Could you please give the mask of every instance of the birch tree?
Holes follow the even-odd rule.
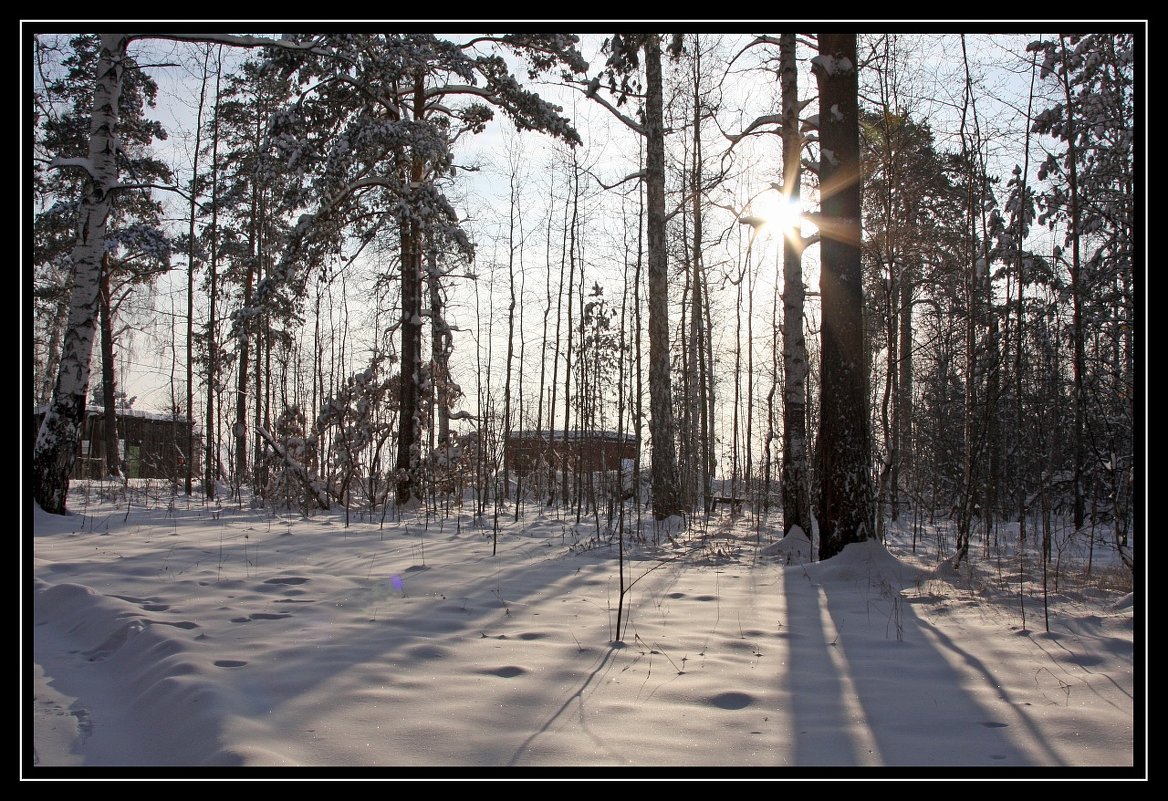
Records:
[[[51,403],[38,432],[33,451],[33,498],[47,513],[64,514],[70,478],[75,459],[75,448],[84,414],[105,250],[107,221],[114,195],[119,191],[117,162],[119,102],[127,59],[128,35],[113,33],[100,36],[88,151],[85,157],[56,159],[50,167],[78,169],[84,173],[84,192],[80,203],[77,239],[72,251],[73,279],[59,369]]]

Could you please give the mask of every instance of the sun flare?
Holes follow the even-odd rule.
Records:
[[[776,192],[766,192],[753,200],[751,204],[752,215],[762,220],[766,228],[774,232],[788,233],[792,231],[798,231],[804,222],[801,210],[797,204],[791,202]]]

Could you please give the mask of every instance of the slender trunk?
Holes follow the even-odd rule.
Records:
[[[453,349],[451,329],[445,319],[445,303],[437,270],[437,253],[432,250],[430,257],[431,270],[428,279],[430,292],[433,374],[433,382],[437,400],[436,419],[438,443],[444,447],[450,443],[451,408],[458,389],[452,385],[449,368],[449,358]]]
[[[693,159],[690,191],[692,196],[691,206],[692,222],[691,287],[689,330],[690,363],[687,372],[687,408],[688,423],[686,430],[689,456],[686,461],[693,476],[690,501],[691,508],[695,508],[700,494],[708,511],[709,500],[705,493],[709,478],[706,461],[703,456],[705,448],[705,434],[701,429],[701,421],[705,413],[703,403],[705,374],[707,370],[702,313],[704,302],[702,183],[703,156],[701,136],[702,106],[700,93],[701,69],[700,49],[696,46],[693,70],[693,116],[692,127]]]
[[[551,390],[548,417],[549,424],[547,453],[548,471],[548,506],[553,505],[556,497],[556,467],[564,471],[566,454],[564,438],[560,437],[558,451],[556,444],[555,420],[557,403],[559,361],[562,338],[562,310],[564,299],[564,275],[568,257],[567,249],[568,235],[569,204],[564,204],[564,224],[561,241],[561,259],[559,273],[559,290],[557,294],[555,344],[552,363]]]
[[[705,448],[705,482],[704,493],[707,499],[713,498],[713,482],[716,472],[715,376],[713,367],[714,363],[713,352],[713,325],[710,305],[709,292],[704,292],[703,297],[704,304],[705,340],[706,352],[704,361],[705,369],[704,381],[702,389],[705,402],[703,421],[703,440]]]
[[[978,197],[975,192],[978,176],[974,167],[974,148],[969,144],[966,133],[967,115],[972,102],[972,86],[967,57],[965,57],[965,90],[960,129],[962,144],[962,156],[966,171],[966,241],[969,262],[964,281],[966,308],[964,333],[965,353],[965,378],[963,412],[963,443],[962,480],[958,509],[956,552],[953,565],[958,566],[968,554],[972,522],[976,481],[975,439],[978,435],[976,416],[979,375],[977,356],[977,324],[979,313],[977,231]],[[961,39],[963,56],[966,56],[965,39],[963,35]]]
[[[663,99],[660,40],[658,35],[648,35],[644,44],[647,89],[646,114],[646,166],[648,253],[650,372],[652,462],[653,484],[653,513],[658,520],[681,513],[682,507],[678,481],[670,367],[668,305],[668,276],[666,243]]]
[[[1073,523],[1076,531],[1082,529],[1085,517],[1083,483],[1084,479],[1085,445],[1084,425],[1085,415],[1085,399],[1084,384],[1085,356],[1082,317],[1082,275],[1080,245],[1081,235],[1080,203],[1078,180],[1078,153],[1074,109],[1072,102],[1065,35],[1059,35],[1063,67],[1061,75],[1066,106],[1071,225],[1072,249],[1071,282],[1072,305],[1073,377]]]
[[[567,328],[564,382],[564,419],[561,446],[562,451],[561,496],[565,503],[569,503],[569,475],[568,468],[573,462],[569,455],[573,453],[569,431],[572,399],[571,390],[572,356],[574,337],[573,314],[573,305],[576,259],[576,234],[579,206],[579,173],[575,149],[572,153],[573,181],[573,191],[571,209],[571,219],[566,232],[569,270],[567,308]]]
[[[744,443],[744,486],[746,495],[749,496],[752,490],[753,454],[753,435],[754,401],[753,318],[754,284],[754,273],[749,271],[746,276],[747,286],[747,364]],[[760,265],[763,260],[760,255]]]
[[[634,467],[634,486],[635,497],[638,503],[638,532],[641,521],[641,489],[642,465],[641,448],[644,429],[644,396],[643,377],[644,373],[643,354],[643,335],[644,329],[641,312],[641,294],[642,271],[644,264],[644,227],[641,221],[644,219],[645,192],[638,192],[638,221],[636,265],[633,291],[634,299],[633,306],[636,332],[635,339],[635,401],[633,405],[635,410],[634,428],[638,444],[638,454]]]
[[[899,293],[895,275],[896,265],[894,261],[888,264],[888,278],[883,287],[885,304],[884,331],[886,343],[885,378],[881,400],[880,419],[884,437],[885,454],[879,477],[876,510],[876,527],[878,539],[884,540],[884,505],[890,494],[889,486],[893,475],[893,467],[896,461],[896,434],[892,411],[893,399],[896,393],[898,351],[896,302]]]
[[[260,144],[262,140],[264,127],[263,114],[256,112],[251,144],[254,157],[252,174],[248,231],[248,254],[243,286],[242,308],[249,308],[252,302],[253,290],[260,268],[261,236],[260,226],[265,223],[261,218],[261,167]],[[247,475],[248,457],[247,421],[248,403],[248,393],[252,355],[250,346],[255,327],[248,321],[239,331],[235,421],[233,428],[235,439],[235,478],[237,495]],[[253,396],[258,423],[259,400],[256,392]],[[259,448],[259,440],[256,434],[256,453]],[[253,482],[253,492],[259,488]],[[256,364],[258,377],[258,357]]]
[[[217,70],[215,90],[216,94],[215,111],[212,126],[212,179],[211,192],[212,214],[210,236],[209,293],[209,312],[206,337],[208,354],[206,411],[205,488],[206,496],[212,500],[215,496],[216,472],[219,455],[219,442],[216,430],[215,403],[215,389],[218,383],[219,358],[216,337],[216,309],[218,290],[218,195],[219,99],[222,71],[220,46],[220,59]],[[194,462],[193,437],[186,456],[189,476]],[[193,432],[194,414],[190,412],[191,426]]]
[[[547,433],[548,440],[543,452],[545,461],[550,465],[551,461],[551,433],[555,426],[552,417],[554,410],[549,408],[548,422],[545,430],[544,417],[544,396],[546,388],[546,367],[548,344],[548,318],[550,314],[552,300],[551,273],[551,244],[553,208],[549,203],[545,240],[545,306],[543,311],[541,341],[539,390],[537,403],[536,426],[538,431]],[[554,184],[550,188],[549,195],[554,197]],[[533,464],[533,477],[535,468]]]
[[[895,426],[897,449],[897,459],[895,463],[891,489],[892,495],[892,520],[897,520],[899,516],[899,499],[900,485],[909,486],[913,475],[913,327],[912,322],[914,269],[910,266],[903,266],[900,276],[899,325],[898,397],[895,406]]]
[[[42,369],[40,383],[38,389],[38,401],[43,404],[51,403],[57,372],[59,370],[62,342],[69,312],[68,299],[63,297],[55,304],[53,318],[49,323],[47,333],[46,357],[43,365],[36,365]]]
[[[103,267],[100,285],[99,302],[101,363],[103,386],[104,425],[103,430],[103,476],[117,477],[122,475],[118,433],[117,428],[117,411],[115,407],[115,379],[114,358],[113,315],[110,281],[110,257],[108,252],[103,255]]]
[[[205,102],[211,47],[207,45],[204,54],[203,72],[201,81],[195,128],[191,187],[189,204],[188,239],[186,355],[187,408],[189,417],[194,404],[194,292],[195,260],[195,229],[197,198],[198,175],[203,113]],[[185,491],[189,497],[193,491],[193,459],[188,458],[184,477]],[[194,443],[194,428],[193,421],[188,433],[186,450],[188,455],[193,453]]]
[[[517,166],[512,162],[509,187],[510,193],[508,242],[508,283],[509,295],[508,318],[508,339],[505,372],[503,423],[504,428],[503,475],[503,500],[509,498],[509,476],[510,468],[509,445],[512,429],[511,405],[512,397],[511,390],[514,355],[515,317],[517,302],[515,290],[515,274],[514,265],[517,246],[516,227],[517,190],[515,173]]]
[[[740,431],[739,419],[741,404],[741,365],[742,321],[742,303],[743,285],[746,271],[749,270],[750,246],[747,247],[747,262],[738,277],[735,312],[734,390],[732,412],[731,473],[729,495],[736,496],[739,476]]]
[[[762,511],[764,518],[769,518],[772,480],[772,450],[775,438],[775,399],[780,381],[779,360],[780,343],[782,336],[779,313],[780,286],[776,280],[772,297],[771,338],[771,382],[767,397],[767,429],[764,441],[763,468]]]
[[[415,473],[421,444],[421,410],[419,406],[419,387],[422,379],[421,338],[422,321],[421,310],[422,267],[421,262],[421,229],[415,222],[405,222],[400,238],[402,283],[401,302],[401,375],[399,400],[400,426],[396,467],[397,503],[404,506],[412,497],[420,497],[421,488],[417,486]]]
[[[522,429],[524,417],[524,384],[523,379],[526,354],[526,339],[524,325],[524,315],[526,280],[526,272],[523,261],[523,248],[519,247],[518,253],[520,282],[519,299],[519,348],[518,361],[520,366],[517,376],[517,391],[518,399],[516,417]],[[514,519],[517,523],[519,518],[523,493],[523,481],[524,475],[520,474],[517,478],[517,487],[515,499],[515,515]],[[521,206],[516,212],[521,242],[524,238]]]
[[[812,530],[807,461],[806,383],[809,366],[803,325],[805,294],[802,271],[803,237],[798,227],[783,236],[783,366],[784,380],[782,484],[783,529],[785,535],[798,525],[810,538]],[[780,78],[783,113],[783,193],[785,202],[797,210],[801,205],[801,162],[802,140],[799,130],[796,43],[794,34],[781,34],[780,39]]]

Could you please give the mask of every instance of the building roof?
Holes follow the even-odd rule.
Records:
[[[160,421],[190,422],[190,417],[185,415],[181,416],[171,413],[119,408],[115,411],[118,416]],[[95,416],[104,415],[105,411],[104,406],[96,405],[86,405],[86,416]],[[48,404],[36,404],[32,410],[34,415],[47,412]]]
[[[510,440],[533,440],[546,441],[550,438],[555,441],[601,441],[622,442],[626,444],[635,444],[637,440],[636,436],[630,433],[620,433],[612,430],[590,429],[571,429],[566,432],[561,429],[552,431],[528,429],[511,432],[509,436]]]

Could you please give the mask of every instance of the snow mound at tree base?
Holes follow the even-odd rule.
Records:
[[[812,559],[812,543],[802,528],[798,526],[793,526],[783,539],[760,548],[760,555],[765,558],[771,558],[785,565],[800,565],[810,563]]]
[[[924,574],[919,568],[901,562],[894,556],[877,540],[868,540],[863,542],[849,544],[838,554],[830,559],[807,566],[806,570],[811,579],[821,584],[836,583],[851,583],[867,579],[873,586],[888,585],[901,589],[914,583]]]

